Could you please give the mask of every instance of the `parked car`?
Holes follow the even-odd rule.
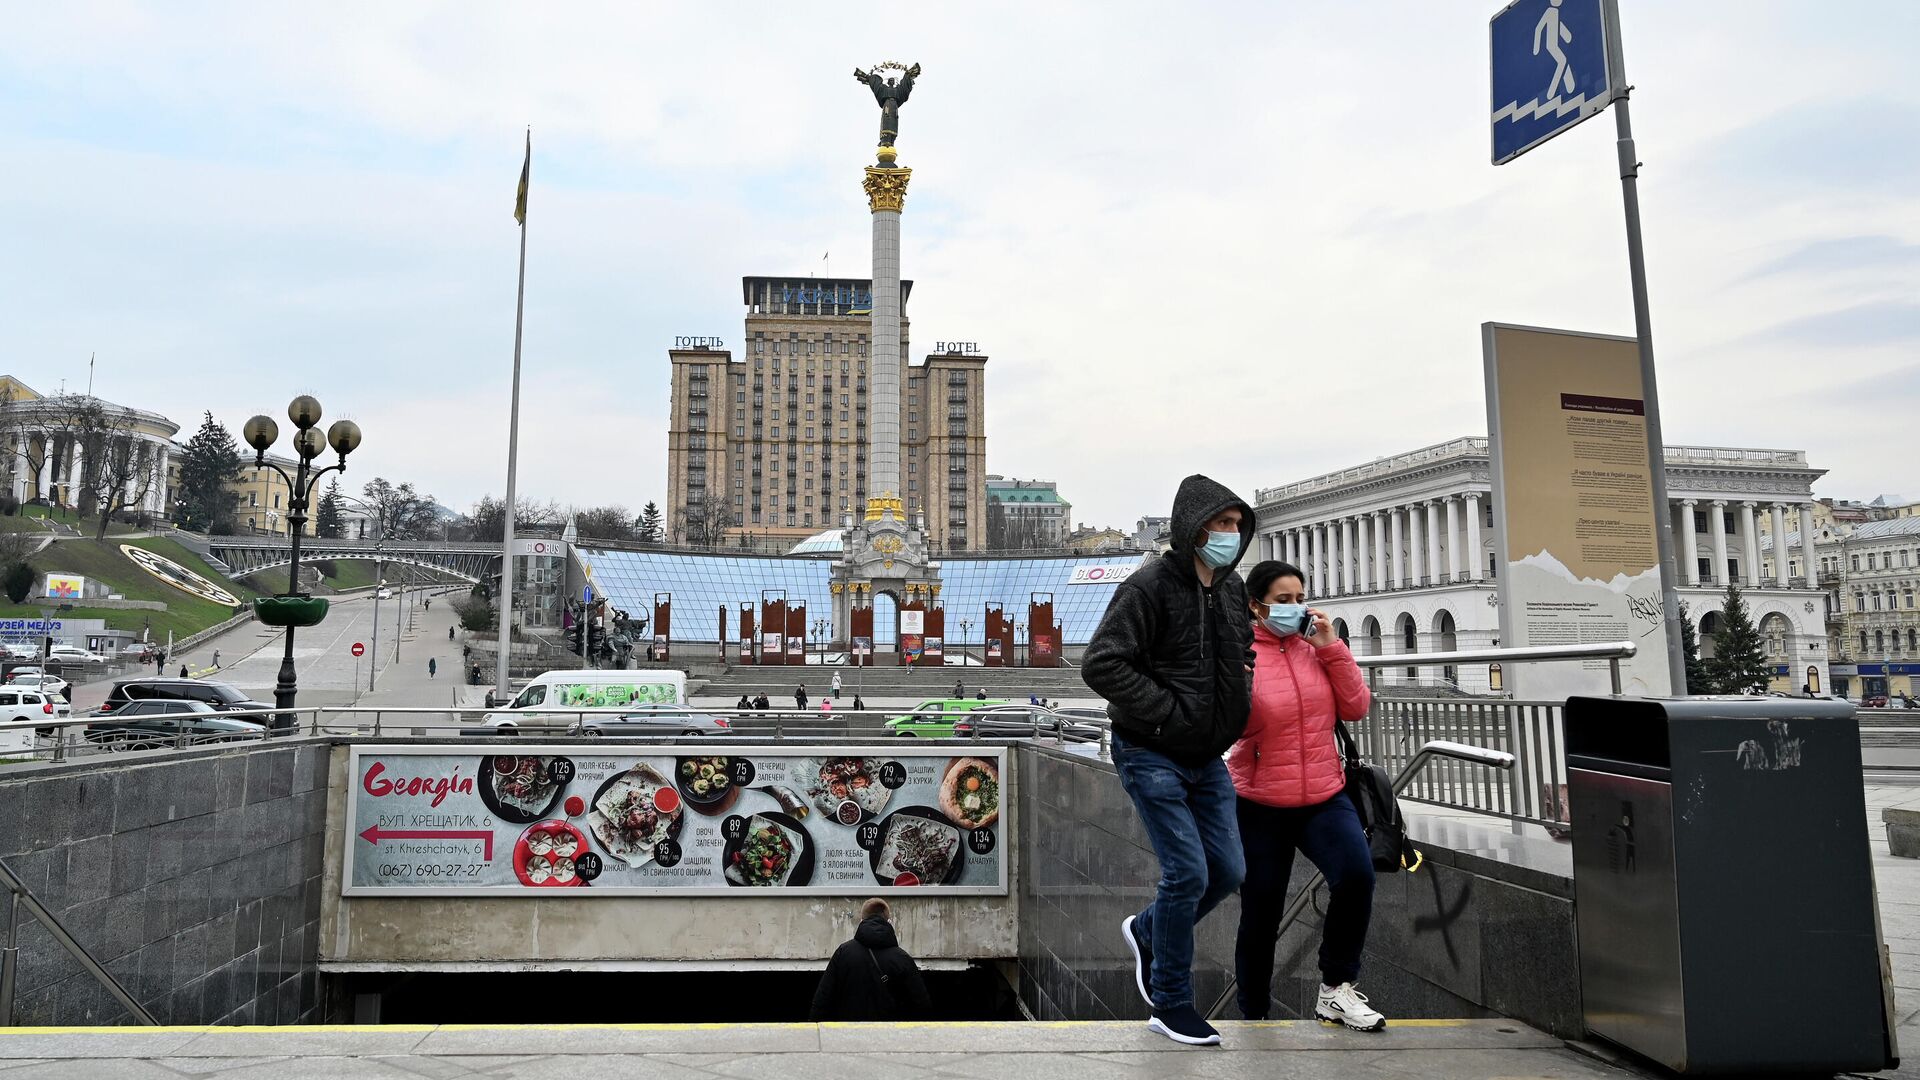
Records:
[[[5,681],[11,683],[18,679],[30,676],[37,676],[45,674],[44,668],[36,665],[21,665],[13,668],[6,673]]]
[[[109,661],[106,656],[76,646],[66,645],[54,645],[47,654],[47,660],[77,664],[103,664]]]
[[[119,654],[122,659],[131,659],[150,663],[156,649],[155,643],[150,642],[134,641],[123,646]]]
[[[87,726],[86,739],[109,749],[145,749],[176,744],[184,740],[188,745],[261,739],[267,735],[267,725],[218,715],[214,707],[198,700],[153,698],[123,703],[109,716]]]
[[[590,716],[568,728],[566,734],[592,737],[706,735],[723,735],[731,733],[728,719],[677,705],[654,704],[635,706],[630,711],[608,716]]]
[[[62,696],[69,684],[58,676],[42,674],[27,674],[8,680],[7,686],[25,689],[33,689],[54,696]]]
[[[1067,706],[1055,708],[1053,711],[1062,716],[1104,727],[1110,723],[1107,711],[1104,706]]]
[[[1084,721],[1071,718],[1058,711],[1027,704],[986,705],[954,720],[953,733],[956,737],[1023,738],[1039,737],[1062,738],[1071,741],[1098,742],[1101,736],[1101,729]]]
[[[30,660],[37,659],[39,655],[39,643],[28,641],[14,641],[5,643],[5,650],[6,656],[13,659]]]
[[[1888,696],[1884,694],[1876,694],[1878,695],[1863,696],[1861,703],[1861,707],[1866,708],[1884,708],[1888,706],[1889,702]]]
[[[145,700],[188,700],[207,704],[213,711],[242,711],[271,709],[274,705],[248,698],[245,694],[225,682],[177,677],[136,677],[117,680],[95,716],[115,715],[129,703]],[[276,731],[290,730],[295,724],[290,716],[285,723],[272,725]],[[269,718],[255,716],[238,718],[252,722],[262,722]]]
[[[954,725],[958,714],[989,706],[1009,704],[1003,699],[942,698],[926,700],[916,705],[910,713],[890,719],[884,724],[890,733],[899,736],[936,737],[951,737],[954,733]]]
[[[392,594],[391,590],[385,587],[381,587],[376,590],[375,598],[379,600],[388,600],[392,599]]]
[[[56,694],[51,695],[35,689],[9,687],[0,688],[0,722],[39,721],[70,718],[71,706]]]

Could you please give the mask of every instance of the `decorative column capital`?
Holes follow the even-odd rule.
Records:
[[[1728,501],[1724,499],[1713,499],[1711,505],[1717,508],[1722,508],[1728,505]]]
[[[903,210],[905,197],[912,170],[904,167],[884,167],[870,166],[865,169],[864,189],[869,197],[871,212],[890,211],[899,212]]]
[[[1755,508],[1757,504],[1754,500],[1742,500],[1740,504],[1744,509],[1751,510]]]
[[[1683,499],[1679,501],[1682,506],[1690,508],[1697,506],[1699,500],[1693,499]]]

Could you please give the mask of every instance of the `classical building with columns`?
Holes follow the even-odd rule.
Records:
[[[1489,439],[1473,435],[1257,492],[1258,557],[1283,559],[1303,569],[1309,594],[1336,619],[1336,628],[1359,655],[1418,654],[1494,646],[1500,638]],[[1827,661],[1826,601],[1815,574],[1811,485],[1825,472],[1809,466],[1803,451],[1671,446],[1666,449],[1668,486],[1684,600],[1695,623],[1712,633],[1728,582],[1737,582],[1768,646],[1777,689],[1798,691],[1814,668],[1825,686]],[[1439,684],[1477,693],[1490,691],[1487,668],[1436,668],[1413,665],[1386,672],[1389,684]],[[1790,548],[1791,558],[1763,574],[1759,521],[1770,517],[1774,535],[1788,535],[1783,517],[1804,508],[1797,518],[1810,524]]]
[[[110,403],[84,394],[42,395],[12,375],[0,375],[0,446],[0,483],[17,502],[39,501],[76,509],[90,509],[85,494],[102,495],[102,467],[112,470],[104,476],[119,478],[125,512],[163,515],[168,504],[168,466],[178,425],[160,414]]]

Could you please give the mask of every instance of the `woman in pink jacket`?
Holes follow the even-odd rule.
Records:
[[[1255,663],[1250,717],[1243,737],[1229,750],[1227,762],[1237,793],[1238,825],[1246,863],[1236,948],[1239,1005],[1246,1019],[1263,1019],[1268,1015],[1276,940],[1296,850],[1324,872],[1330,892],[1319,957],[1322,976],[1315,1016],[1363,1031],[1381,1031],[1387,1022],[1354,987],[1371,915],[1374,875],[1369,850],[1356,810],[1344,792],[1345,775],[1334,732],[1335,720],[1356,721],[1367,713],[1371,696],[1357,664],[1322,612],[1305,606],[1304,576],[1297,566],[1266,560],[1250,570],[1247,585],[1254,622]]]

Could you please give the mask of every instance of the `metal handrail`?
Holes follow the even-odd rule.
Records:
[[[1516,759],[1511,753],[1444,740],[1433,740],[1426,743],[1393,780],[1392,787],[1396,795],[1403,791],[1432,758],[1448,758],[1511,771]],[[1310,902],[1314,891],[1325,877],[1317,869],[1307,880],[1283,913],[1276,934],[1276,944],[1290,926],[1304,911]],[[1237,977],[1230,977],[1221,993],[1207,1013],[1208,1019],[1220,1017],[1237,990]]]
[[[1637,655],[1638,647],[1633,641],[1623,641],[1528,647],[1497,648],[1434,653],[1373,654],[1354,657],[1361,668],[1452,665],[1470,663],[1497,663],[1529,661],[1562,661],[1592,659],[1627,659]]]
[[[35,898],[4,860],[0,858],[0,885],[9,893],[9,910],[4,950],[0,950],[0,1027],[12,1027],[18,971],[18,934],[22,904],[65,950],[141,1023],[150,1026],[158,1026],[158,1021],[77,941],[57,918]]]
[[[1378,654],[1355,658],[1357,665],[1370,671],[1370,684],[1377,688],[1379,672],[1385,668],[1444,666],[1473,663],[1545,662],[1605,659],[1609,665],[1611,692],[1615,695],[1623,694],[1623,681],[1619,661],[1634,657],[1639,649],[1633,641],[1623,641],[1545,646],[1501,648],[1434,653]]]

